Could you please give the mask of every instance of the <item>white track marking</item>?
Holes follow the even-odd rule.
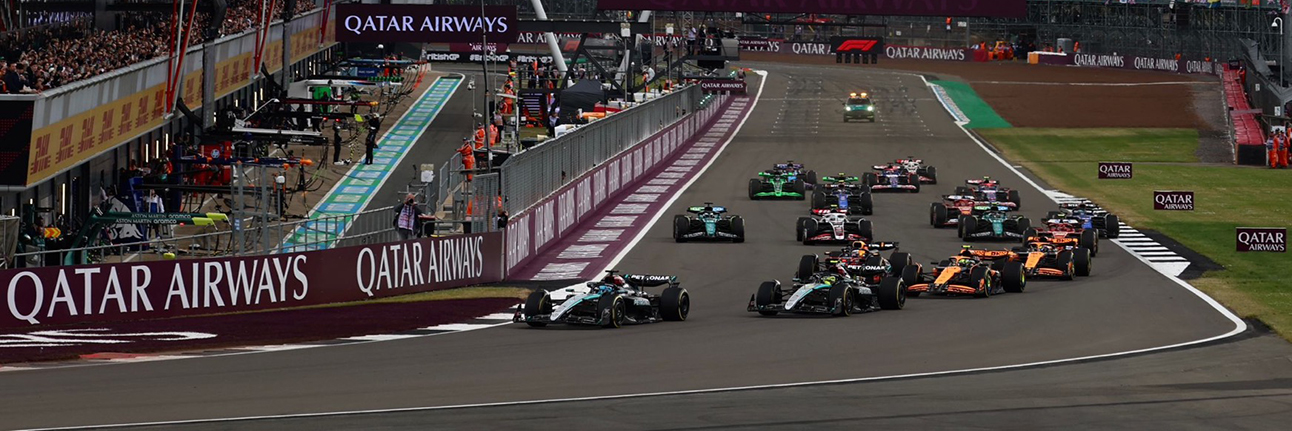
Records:
[[[1096,86],[1119,87],[1157,86],[1172,85],[1209,85],[1215,83],[1203,81],[1186,81],[1164,82],[1128,83],[1088,83],[1078,82],[1074,83],[1064,82],[1035,82],[1013,81],[971,81],[970,84],[1012,85],[1060,86]]]

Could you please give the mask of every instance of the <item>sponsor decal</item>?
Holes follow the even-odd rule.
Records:
[[[515,41],[517,37],[517,14],[515,6],[487,6],[483,7],[432,5],[406,5],[341,4],[336,7],[335,23],[338,42],[419,42],[424,43],[447,42],[474,42],[484,35],[490,39],[505,42]]]
[[[884,47],[885,57],[892,59],[910,59],[933,60],[956,61],[967,61],[968,57],[965,49],[957,48],[948,48],[905,46],[888,45]]]
[[[1133,179],[1133,167],[1132,163],[1126,162],[1100,162],[1098,166],[1098,179]]]
[[[470,43],[450,43],[449,46],[450,51],[454,53],[480,53],[484,51],[492,53],[504,52],[508,50],[508,44],[504,43],[495,43],[491,42],[487,44],[487,49],[481,49],[486,47],[482,42],[472,42]]]
[[[714,93],[733,93],[744,94],[747,90],[746,82],[742,80],[704,80],[700,82],[702,92],[707,94]]]
[[[831,44],[833,52],[840,53],[846,52],[865,53],[872,53],[878,51],[883,51],[883,47],[882,38],[858,37],[831,37]]]
[[[1194,210],[1194,192],[1190,191],[1154,191],[1154,210],[1181,210],[1190,211]]]
[[[739,39],[739,46],[740,50],[745,51],[764,52],[779,53],[784,40],[778,39],[753,38],[751,39]]]
[[[636,10],[722,12],[742,11],[747,12],[870,15],[992,17],[1005,18],[1024,18],[1026,14],[1026,0],[953,0],[919,1],[865,0],[807,0],[785,1],[751,0],[597,0],[597,8],[601,10]]]
[[[515,44],[547,44],[546,34],[541,32],[522,32],[517,35]],[[554,33],[554,36],[559,39],[563,38],[576,40],[583,35],[579,33]],[[590,33],[586,36],[590,39],[595,39],[603,37],[600,33]]]
[[[1137,57],[1132,57],[1132,64],[1134,69],[1145,70],[1157,70],[1173,72],[1177,72],[1179,69],[1179,60],[1169,59]]]
[[[1073,56],[1075,65],[1086,67],[1112,67],[1117,68],[1126,67],[1125,56],[1111,55],[1084,54],[1077,53]]]
[[[1287,252],[1287,228],[1252,228],[1240,227],[1236,229],[1236,251],[1241,252]]]
[[[800,43],[796,42],[791,44],[791,50],[794,54],[821,55],[832,55],[831,47],[829,44],[821,43]]]

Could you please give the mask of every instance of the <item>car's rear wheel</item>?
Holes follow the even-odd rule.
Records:
[[[690,226],[690,221],[686,216],[680,215],[676,215],[674,218],[674,237],[676,242],[681,243],[687,240],[683,237],[689,232]]]
[[[1027,244],[1031,239],[1036,237],[1039,233],[1038,229],[1033,228],[1029,228],[1023,231],[1022,243]]]
[[[962,216],[959,220],[960,234],[963,241],[969,242],[973,240],[972,234],[977,233],[977,218],[973,216]]]
[[[796,241],[802,241],[804,238],[804,233],[806,222],[809,218],[804,217],[800,217],[796,222],[795,229],[796,237]]]
[[[819,267],[819,262],[816,255],[805,255],[801,257],[797,272],[795,273],[795,277],[800,280],[806,280],[816,273]]]
[[[904,282],[898,277],[885,277],[880,283],[875,292],[880,308],[887,310],[898,310],[904,308],[905,299],[907,295]]]
[[[914,173],[907,174],[907,179],[908,183],[914,187],[911,191],[913,193],[919,193],[921,188],[921,183],[918,175]]]
[[[926,168],[926,175],[924,175],[930,179],[930,184],[937,184],[936,167],[930,166]]]
[[[1087,229],[1081,233],[1079,241],[1079,246],[1088,249],[1092,256],[1098,253],[1098,241],[1099,240],[1097,232],[1093,229]]]
[[[1023,263],[1011,261],[1005,263],[1001,271],[1001,280],[1002,286],[1006,292],[1016,293],[1020,293],[1024,291],[1026,284],[1026,276]]]
[[[875,185],[879,183],[877,174],[871,172],[862,174],[862,181],[864,185],[868,187]]]
[[[1110,214],[1105,216],[1105,226],[1106,236],[1110,239],[1115,239],[1119,237],[1120,227],[1119,218],[1115,215]]]
[[[922,270],[922,266],[917,263],[905,267],[901,273],[901,277],[904,285],[908,287],[919,283]],[[919,296],[919,292],[907,292],[911,296]]]
[[[872,195],[868,192],[864,192],[858,195],[858,205],[861,209],[861,213],[864,215],[873,215],[873,199]]]
[[[1015,203],[1015,210],[1021,210],[1021,198],[1018,190],[1014,190],[1010,189],[1007,194],[1007,201]]]
[[[742,217],[738,216],[733,216],[731,220],[731,227],[732,233],[736,236],[733,240],[733,242],[738,243],[743,243],[745,239],[745,227],[744,222]]]
[[[780,303],[779,294],[779,290],[775,282],[768,281],[761,283],[755,297],[755,304],[759,306],[768,306]],[[766,316],[775,316],[779,312],[775,310],[759,310],[759,314]]]
[[[801,234],[803,244],[808,245],[815,244],[812,238],[818,230],[818,224],[816,220],[808,218],[804,223],[804,227]]]
[[[818,184],[818,178],[817,173],[813,170],[809,170],[804,173],[804,175],[806,183],[813,184]]]
[[[873,240],[874,236],[873,233],[873,223],[869,220],[863,219],[857,221],[858,227],[858,234],[867,241]]]
[[[1084,248],[1078,248],[1073,255],[1073,262],[1074,270],[1077,276],[1090,276],[1093,265],[1093,254],[1090,250],[1083,247]]]
[[[689,294],[685,289],[678,287],[669,287],[662,292],[660,300],[660,314],[664,321],[685,321],[689,313],[690,301]]]
[[[794,193],[797,193],[796,200],[803,200],[806,195],[806,184],[802,179],[796,178],[791,184],[791,188]]]
[[[528,297],[522,311],[525,317],[530,317],[550,313],[552,309],[549,295],[547,291],[540,289],[531,293]],[[545,327],[547,322],[526,321],[527,325],[534,327]]]
[[[941,228],[945,226],[948,220],[948,211],[945,205],[938,203],[931,204],[930,222],[933,227],[937,228]]]
[[[913,263],[913,259],[909,252],[895,252],[890,255],[889,262],[891,266],[890,273],[888,274],[895,276],[901,276],[905,268],[909,265]]]
[[[811,204],[813,209],[824,209],[828,208],[827,200],[827,196],[825,192],[821,190],[815,190],[812,194],[811,200]]]
[[[758,198],[757,194],[762,191],[762,184],[760,180],[756,179],[750,179],[748,187],[748,195],[751,200],[757,200]]]

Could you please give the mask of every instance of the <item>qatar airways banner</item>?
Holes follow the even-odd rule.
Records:
[[[788,42],[782,39],[749,38],[740,40],[741,51],[750,52],[761,52],[800,55],[834,55],[835,51],[831,43],[794,42]],[[895,45],[879,43],[882,48],[882,58],[895,59],[913,59],[947,61],[971,61],[972,57],[969,49]]]
[[[482,8],[471,6],[415,5],[339,4],[336,8],[335,24],[338,42],[359,42],[382,43],[401,42],[424,43],[460,42],[464,43],[479,42],[482,36],[487,36],[488,40],[506,43],[516,42],[518,32],[517,12],[515,6],[486,6]]]
[[[1026,0],[597,0],[598,9],[607,10],[699,11],[704,12],[810,13],[823,14],[872,15],[930,16],[1024,18],[1026,14]]]
[[[669,126],[586,173],[572,180],[543,200],[509,219],[506,240],[506,271],[510,275],[556,244],[596,210],[604,206],[606,201],[631,189],[634,184],[649,174],[689,141],[725,108],[728,100],[719,100]]]
[[[49,325],[136,320],[273,309],[354,301],[499,281],[502,277],[502,233],[484,233],[349,247],[317,251],[255,256],[0,270],[0,287],[5,289],[6,306],[0,321],[0,329]]]
[[[1159,58],[1117,55],[1077,53],[1063,57],[1062,61],[1054,61],[1054,56],[1045,56],[1050,58],[1047,64],[1065,64],[1085,67],[1118,68],[1140,70],[1149,70],[1188,74],[1209,74],[1216,75],[1222,73],[1223,69],[1220,63],[1195,60],[1179,60],[1172,58]]]

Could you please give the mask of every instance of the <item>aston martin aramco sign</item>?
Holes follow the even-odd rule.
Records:
[[[886,15],[1023,18],[1026,14],[1026,0],[598,0],[598,9],[609,10],[701,11],[716,12],[808,13],[862,15]]]
[[[489,42],[508,43],[515,42],[518,34],[516,6],[487,6],[483,8],[472,6],[344,4],[337,5],[335,21],[338,42],[363,42],[380,43],[403,42],[426,43],[481,42],[481,35],[488,36]]]

